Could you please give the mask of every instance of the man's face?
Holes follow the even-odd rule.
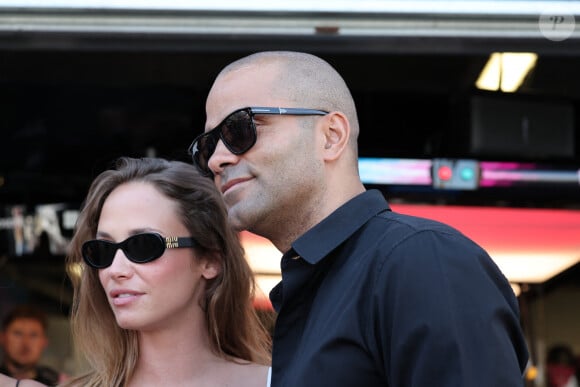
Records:
[[[6,362],[9,362],[18,367],[31,367],[36,365],[48,343],[42,324],[37,320],[29,318],[17,318],[8,326],[2,334],[2,342],[5,354],[4,354]]]
[[[235,155],[228,151],[221,141],[209,161],[209,167],[213,172],[216,185],[222,191],[228,210],[230,222],[239,230],[246,229],[271,239],[270,233],[282,226],[287,227],[298,218],[305,222],[303,215],[308,202],[320,185],[323,164],[315,152],[317,139],[314,128],[306,128],[301,124],[304,119],[293,116],[256,115],[257,141],[250,150],[241,155]],[[318,108],[310,106],[298,106],[278,95],[282,93],[275,86],[279,70],[272,66],[256,68],[250,66],[227,74],[217,80],[209,94],[206,106],[207,112],[206,131],[212,129],[234,110],[251,106]],[[317,120],[317,116],[309,119]]]

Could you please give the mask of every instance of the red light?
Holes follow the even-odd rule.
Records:
[[[451,168],[448,166],[440,166],[437,172],[439,179],[443,181],[447,181],[451,179],[452,177],[453,172]]]

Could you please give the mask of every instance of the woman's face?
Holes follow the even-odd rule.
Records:
[[[130,261],[122,250],[117,250],[111,266],[99,270],[99,278],[113,312],[120,327],[135,330],[147,330],[172,329],[181,322],[199,320],[203,313],[199,302],[203,295],[206,280],[214,277],[220,272],[216,264],[197,256],[192,248],[167,248],[162,256],[150,262],[141,264]],[[153,232],[165,237],[190,237],[189,232],[179,219],[176,203],[159,192],[151,183],[141,182],[130,182],[117,187],[108,197],[104,203],[99,220],[96,238],[119,243],[133,235],[146,232]]]

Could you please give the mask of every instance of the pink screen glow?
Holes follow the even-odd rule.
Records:
[[[535,252],[564,250],[569,251],[576,251],[580,256],[580,211],[553,209],[524,209],[514,208],[480,207],[413,205],[392,205],[393,210],[411,215],[434,219],[453,226],[485,248],[491,250],[506,252]]]

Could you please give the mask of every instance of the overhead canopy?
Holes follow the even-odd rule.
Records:
[[[534,42],[536,48],[549,52],[565,52],[578,45],[580,28],[573,29],[574,20],[580,16],[580,4],[572,1],[349,1],[291,1],[286,2],[260,1],[196,1],[176,0],[159,2],[138,0],[107,1],[87,0],[38,0],[34,1],[5,0],[0,2],[0,44],[20,43],[22,47],[97,47],[95,41],[70,41],[71,37],[93,36],[139,36],[148,40],[162,36],[185,37],[197,36],[201,38],[198,42],[188,40],[189,47],[212,42],[218,46],[224,43],[211,38],[216,37],[238,40],[243,37],[250,40],[242,44],[251,44],[252,39],[274,39],[288,36],[310,38],[301,45],[324,44],[330,50],[340,47],[345,50],[412,52],[479,52],[487,46],[478,39],[500,39],[508,49],[511,39],[521,43]],[[572,25],[570,37],[556,45],[545,37],[544,31],[569,30]],[[426,38],[409,44],[401,44],[400,38]],[[474,44],[464,44],[463,38],[474,39]],[[365,38],[365,45],[354,44]],[[35,39],[20,39],[31,36]]]

